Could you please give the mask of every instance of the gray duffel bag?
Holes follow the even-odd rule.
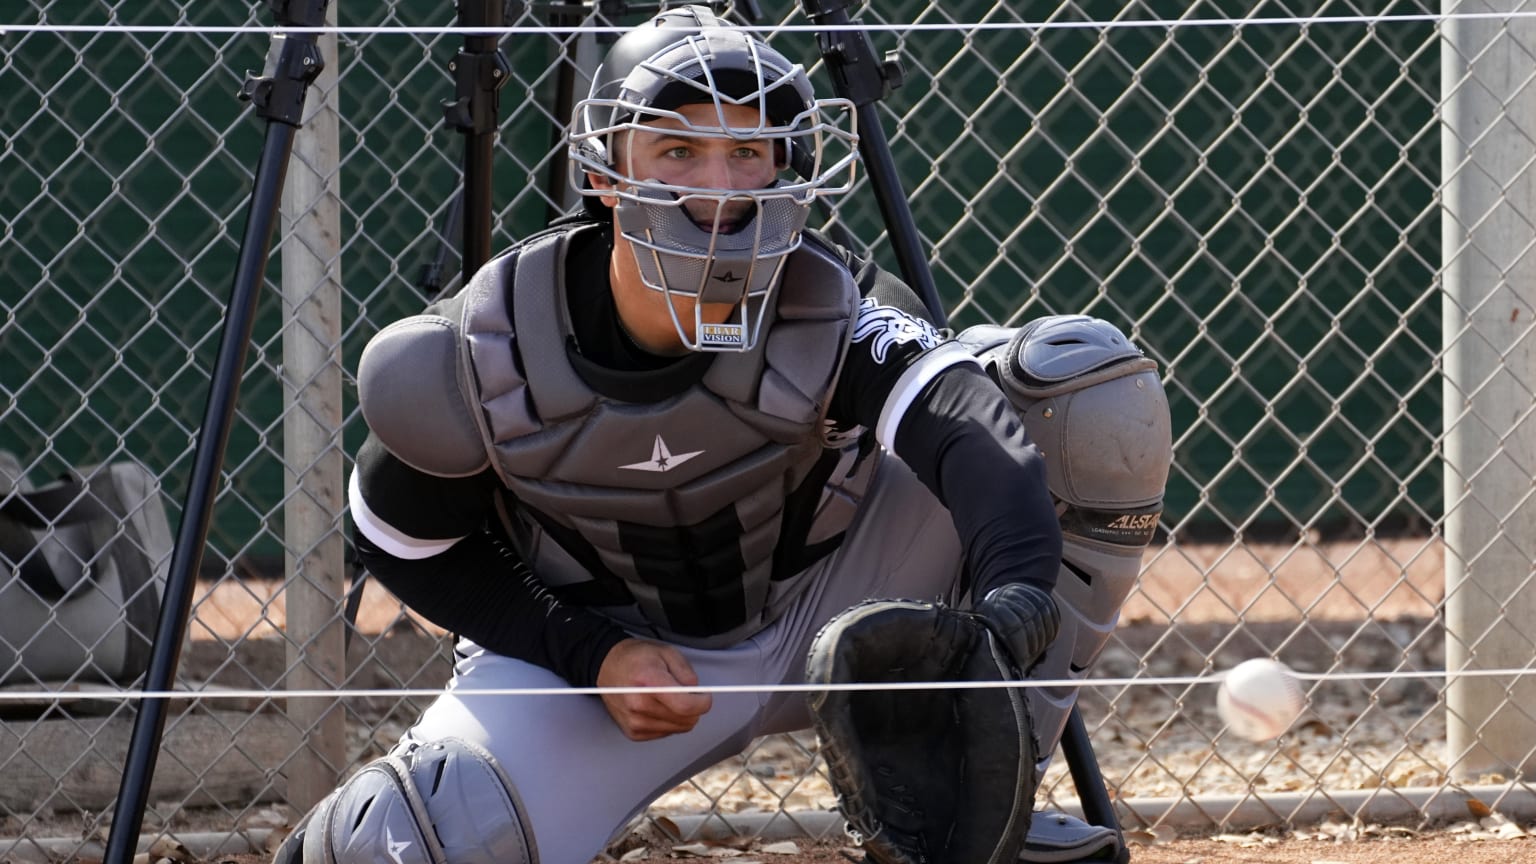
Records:
[[[0,451],[0,685],[53,684],[60,682],[135,682],[147,667],[173,541],[157,477],[131,460],[83,468],[42,488],[29,485],[15,456]]]

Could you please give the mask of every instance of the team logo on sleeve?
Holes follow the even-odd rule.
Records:
[[[858,425],[847,427],[841,426],[831,419],[825,419],[823,423],[823,432],[822,439],[826,447],[833,449],[838,449],[856,443],[866,430],[866,426]]]
[[[866,298],[861,301],[852,340],[856,343],[871,339],[870,351],[876,363],[884,363],[891,346],[915,341],[923,350],[937,346],[942,340],[936,329],[928,323],[893,307],[879,305],[873,298]]]

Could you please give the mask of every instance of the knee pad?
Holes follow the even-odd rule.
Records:
[[[1144,547],[1157,523],[1171,459],[1171,432],[1167,401],[1153,362],[1112,324],[1087,315],[1044,317],[1017,329],[986,326],[968,329],[957,338],[971,349],[1020,413],[1029,435],[1045,456],[1050,489],[1063,509],[1063,529],[1087,540]]]
[[[1118,622],[1119,611],[1137,581],[1143,552],[1158,525],[1171,459],[1171,424],[1166,396],[1153,362],[1112,324],[1086,315],[1044,317],[1017,329],[989,326],[970,328],[956,338],[971,349],[1018,410],[1029,435],[1045,457],[1049,485],[1063,529],[1063,562],[1055,593],[1062,617],[1060,633],[1033,670],[1032,677],[1054,680],[1082,679],[1096,661]],[[1078,692],[1076,686],[1028,690],[1041,756],[1050,757]]]
[[[487,751],[469,742],[451,738],[412,747],[405,752],[384,757],[364,767],[309,813],[275,853],[274,864],[357,864],[386,861],[401,864],[497,864],[538,864],[535,842],[519,798],[508,777]]]

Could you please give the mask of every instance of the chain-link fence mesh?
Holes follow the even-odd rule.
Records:
[[[1153,677],[1211,672],[1253,655],[1275,655],[1308,672],[1440,672],[1452,664],[1532,654],[1523,513],[1533,471],[1520,433],[1533,398],[1523,340],[1529,300],[1486,299],[1480,280],[1518,289],[1532,120],[1519,112],[1536,42],[1523,19],[1486,20],[1478,48],[1427,4],[1216,2],[928,3],[912,0],[849,10],[868,25],[877,51],[899,51],[906,79],[881,106],[892,150],[941,295],[955,327],[1085,311],[1119,324],[1160,364],[1172,408],[1176,454],[1160,536],[1096,676]],[[164,564],[139,522],[159,499],[177,525],[264,128],[234,94],[268,49],[266,34],[210,29],[269,24],[265,9],[174,1],[30,0],[4,23],[54,26],[0,34],[0,274],[0,450],[14,455],[3,500],[30,509],[63,552],[98,568],[127,539]],[[1224,734],[1204,685],[1087,688],[1081,703],[1107,780],[1132,820],[1289,821],[1341,806],[1428,814],[1468,783],[1498,784],[1494,806],[1523,798],[1536,734],[1501,750],[1512,771],[1466,755],[1447,726],[1481,727],[1494,712],[1534,723],[1515,683],[1483,714],[1464,716],[1445,677],[1318,682],[1309,718],[1280,744],[1254,745]],[[240,394],[177,687],[262,689],[271,697],[178,707],[168,725],[149,825],[249,826],[283,800],[306,734],[284,712],[283,685],[306,662],[303,637],[285,632],[285,552],[284,513],[303,465],[284,464],[283,273],[273,256]],[[408,30],[454,24],[450,4],[403,1],[337,8],[343,31],[334,58],[341,155],[326,175],[341,199],[341,366],[349,374],[369,336],[457,281],[456,207],[463,139],[442,123],[459,36]],[[103,827],[122,766],[133,705],[114,698],[63,701],[1,702],[0,784],[0,836],[90,835]],[[582,61],[604,42],[590,34],[516,33],[502,39],[513,77],[504,89],[495,178],[496,248],[535,230],[570,202],[557,142]],[[25,692],[128,687],[154,620],[123,613],[101,632],[65,626],[68,591],[52,597],[19,577],[31,552],[18,554],[0,615],[3,686]],[[658,801],[657,813],[811,813],[831,803],[810,736],[781,736]],[[363,600],[340,687],[434,688],[448,676],[444,638],[348,571]],[[420,699],[345,699],[345,774],[386,748],[422,707]],[[112,536],[67,548],[68,515],[27,496],[48,488],[109,506]],[[1487,381],[1445,385],[1457,348],[1476,342],[1515,380],[1489,409]],[[866,182],[840,203],[836,218],[895,270]],[[642,18],[513,3],[509,27],[635,22]],[[1472,508],[1486,510],[1512,556],[1448,542],[1447,526]],[[127,463],[159,488],[130,507],[106,500],[125,488],[97,466]],[[811,33],[789,30],[771,40],[828,86]],[[352,454],[364,433],[348,377],[341,430],[328,446]],[[1483,625],[1447,636],[1441,609],[1473,596]],[[1501,125],[1517,143],[1508,177],[1480,162]],[[1482,132],[1447,126],[1457,98],[1486,97]],[[1489,425],[1487,443],[1446,470],[1458,427]],[[1495,188],[1486,208],[1447,202],[1468,177]],[[807,22],[791,4],[763,4],[763,28]],[[1477,69],[1501,51],[1515,56],[1508,79],[1491,84]],[[1447,301],[1450,274],[1485,258],[1495,262]],[[1507,505],[1477,491],[1493,474],[1516,489]],[[1478,329],[1481,314],[1514,327],[1504,343]],[[1057,763],[1047,793],[1063,802],[1075,794]],[[45,670],[61,640],[84,661]],[[1493,588],[1476,577],[1513,567],[1515,578]],[[1507,211],[1516,237],[1485,233]],[[154,587],[124,588],[123,610]]]

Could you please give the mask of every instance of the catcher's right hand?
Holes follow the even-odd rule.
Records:
[[[706,693],[646,693],[602,694],[602,700],[610,716],[628,738],[637,741],[652,740],[692,730],[700,718],[712,706],[712,697]],[[623,688],[692,686],[699,683],[697,674],[684,656],[673,646],[631,637],[616,644],[602,662],[596,682],[599,687]]]
[[[813,692],[809,703],[839,805],[853,835],[876,864],[1014,864],[1028,832],[1033,801],[1036,747],[1022,690],[996,687],[838,690]],[[815,684],[976,681],[993,683],[1016,678],[1019,664],[994,630],[1016,631],[1011,619],[994,626],[980,614],[917,601],[872,601],[856,605],[830,621],[812,641],[806,681]]]

